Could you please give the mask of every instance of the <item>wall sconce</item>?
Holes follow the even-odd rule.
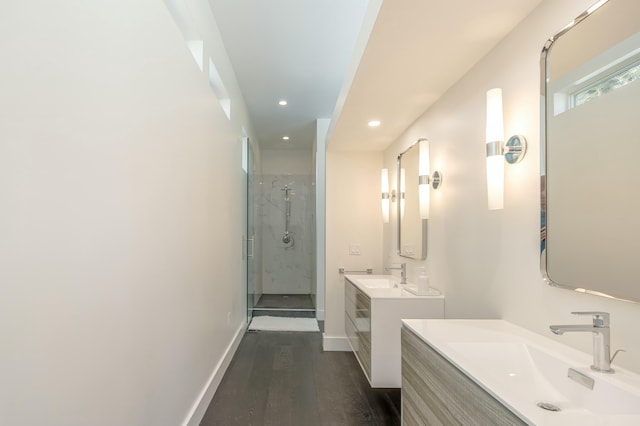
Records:
[[[488,206],[489,210],[501,209],[504,207],[504,161],[510,164],[515,164],[522,160],[526,152],[527,145],[524,136],[518,135],[511,136],[504,146],[504,132],[502,98],[502,89],[495,88],[488,91],[486,97],[486,165],[488,200]]]
[[[435,190],[439,189],[442,183],[442,174],[438,171],[434,171],[433,176],[430,176],[430,154],[429,141],[423,138],[418,140],[419,148],[419,180],[418,184],[419,192],[419,201],[420,219],[429,219],[430,203],[430,183]]]
[[[389,190],[389,182],[388,169],[385,168],[381,170],[381,187],[382,197],[381,202],[383,221],[385,223],[389,223],[390,201],[395,201],[395,190],[390,193]]]
[[[419,139],[419,162],[418,166],[419,170],[419,180],[418,184],[419,192],[419,203],[420,219],[429,219],[430,199],[430,187],[429,183],[430,166],[429,147],[429,143],[427,139]]]
[[[404,218],[405,208],[406,185],[406,170],[405,168],[401,168],[400,173],[400,191],[398,195],[400,203],[400,219]]]

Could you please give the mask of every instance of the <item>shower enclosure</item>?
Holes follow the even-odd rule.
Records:
[[[252,293],[247,296],[252,315],[296,316],[315,317],[315,275],[315,188],[312,175],[264,174],[256,177],[257,182],[254,187],[253,214],[254,228],[260,230],[254,239],[256,246],[254,253],[260,258],[253,261],[257,265],[254,278],[256,282]]]

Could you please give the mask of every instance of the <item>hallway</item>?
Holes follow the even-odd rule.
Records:
[[[244,337],[202,421],[200,426],[230,425],[400,425],[400,389],[377,390],[370,388],[353,354],[349,352],[322,352],[321,333],[281,332],[247,332]]]

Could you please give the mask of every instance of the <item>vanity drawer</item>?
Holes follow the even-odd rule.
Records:
[[[356,321],[361,318],[366,318],[370,319],[371,315],[371,301],[369,297],[346,280],[345,291],[345,312],[353,321],[357,326],[360,321]]]
[[[357,333],[358,339],[358,349],[355,353],[360,361],[366,375],[371,382],[371,341],[370,322],[367,326],[367,330],[358,329]]]
[[[371,318],[371,302],[368,296],[367,296],[359,290],[357,290],[356,295],[356,302],[355,300],[356,308],[356,318]]]
[[[345,332],[349,342],[360,364],[368,379],[371,380],[371,301],[369,297],[347,280],[345,280]]]
[[[353,351],[357,352],[359,348],[357,330],[353,320],[349,316],[345,316],[345,332],[350,345]]]
[[[356,317],[357,317],[356,312],[356,289],[352,284],[345,280],[345,312],[348,317],[355,323]]]

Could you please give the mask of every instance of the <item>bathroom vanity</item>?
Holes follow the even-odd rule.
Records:
[[[592,360],[590,355],[502,320],[403,320],[402,337],[402,417],[404,425],[445,424],[540,425],[584,426],[607,425],[615,426],[640,424],[640,376],[615,366],[615,374],[607,374],[591,371]]]
[[[356,357],[371,386],[375,388],[399,388],[401,384],[401,353],[400,332],[403,318],[444,318],[444,296],[417,296],[405,290],[396,277],[389,275],[345,275],[345,330],[350,346]]]

